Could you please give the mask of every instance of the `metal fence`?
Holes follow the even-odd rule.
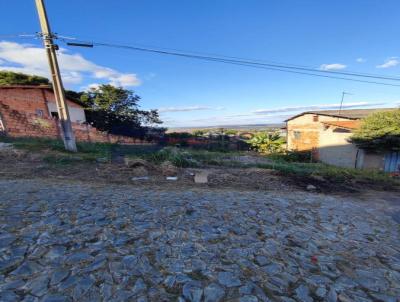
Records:
[[[399,172],[400,170],[400,152],[390,152],[385,154],[385,158],[384,171],[387,172]]]

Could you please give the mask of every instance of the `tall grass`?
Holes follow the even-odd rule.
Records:
[[[282,154],[275,156],[267,156],[271,163],[246,164],[239,161],[234,157],[244,154],[241,152],[223,152],[177,148],[173,147],[167,147],[160,149],[160,146],[124,146],[115,144],[103,143],[89,143],[81,142],[77,144],[79,152],[73,153],[65,151],[63,143],[61,140],[38,138],[16,138],[0,137],[0,142],[5,142],[12,143],[16,148],[44,154],[44,160],[50,163],[65,164],[83,160],[90,161],[95,161],[102,158],[109,162],[113,153],[120,153],[125,156],[131,157],[141,158],[157,164],[167,161],[178,167],[200,167],[213,166],[236,167],[244,168],[249,167],[256,167],[266,169],[273,169],[278,171],[284,175],[304,177],[322,176],[324,179],[333,183],[342,183],[354,181],[385,184],[390,185],[398,185],[399,181],[380,171],[362,170],[332,166],[320,163],[298,162],[299,161],[308,161],[307,156],[294,154],[290,154],[286,156]]]
[[[12,143],[15,148],[24,150],[32,152],[43,152],[50,151],[49,153],[56,151],[57,155],[53,154],[48,154],[49,158],[55,157],[59,158],[63,157],[66,159],[70,158],[74,159],[81,158],[85,160],[95,160],[98,158],[110,158],[113,144],[105,143],[95,143],[77,142],[78,153],[72,153],[65,150],[63,142],[60,140],[55,139],[39,138],[17,138],[1,137],[0,141],[5,142]]]
[[[171,147],[166,147],[156,152],[145,154],[138,154],[129,157],[139,157],[145,159],[154,163],[160,163],[168,161],[178,167],[200,167],[208,165],[212,165],[219,166],[228,165],[233,163],[233,161],[229,161],[229,156],[241,154],[238,152],[221,152],[202,150],[187,149],[183,149]]]
[[[258,164],[257,167],[262,168],[273,169],[278,171],[285,175],[291,175],[305,177],[321,176],[328,181],[342,183],[353,181],[378,183],[392,185],[398,185],[400,182],[394,179],[384,172],[372,170],[362,170],[350,168],[337,167],[320,163],[300,163],[279,161],[275,161],[269,164]]]

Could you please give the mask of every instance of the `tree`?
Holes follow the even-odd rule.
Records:
[[[282,147],[285,142],[283,138],[278,134],[280,133],[257,133],[253,138],[247,141],[251,146],[254,149],[261,153],[268,154],[274,153],[278,153],[283,151]]]
[[[83,92],[78,92],[71,90],[65,90],[65,95],[67,99],[75,101],[75,102],[81,104],[79,105],[85,106],[85,104],[81,101],[81,97],[83,94]]]
[[[360,148],[378,151],[394,150],[400,150],[400,109],[398,110],[378,112],[363,119],[361,122],[360,128],[356,130],[350,139],[350,141],[360,147]]]
[[[87,121],[100,130],[115,134],[139,137],[144,138],[152,126],[162,123],[157,110],[151,110],[147,111],[139,109],[139,105],[140,97],[136,95],[133,91],[127,90],[121,87],[117,87],[110,85],[102,85],[97,88],[95,88],[81,94],[80,101],[84,106],[86,110]]]
[[[237,135],[238,131],[234,129],[227,129],[225,132],[226,135]]]
[[[206,132],[203,130],[198,129],[198,130],[193,131],[193,135],[197,137],[201,137],[201,136],[205,135]]]
[[[47,78],[35,75],[31,75],[9,71],[0,71],[0,85],[50,85],[50,82]]]

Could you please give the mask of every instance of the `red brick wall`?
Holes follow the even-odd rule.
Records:
[[[48,116],[48,110],[42,93],[43,89],[28,89],[16,88],[8,89],[2,88],[4,89],[0,89],[0,100],[3,104],[7,105],[11,108],[21,112],[27,112],[25,113],[35,114],[36,110],[38,109],[42,110],[45,116]]]
[[[34,137],[55,138],[59,138],[60,136],[59,132],[60,126],[58,121],[49,117],[40,118],[35,115],[37,114],[19,111],[14,109],[8,104],[0,100],[0,117],[5,127],[7,136],[16,137]],[[149,142],[129,137],[112,135],[99,131],[95,128],[88,125],[73,123],[73,128],[77,141],[96,142],[102,142],[130,144],[148,144]]]
[[[49,114],[47,105],[46,100],[50,102],[55,102],[55,98],[53,92],[47,89],[35,88],[0,88],[0,101],[5,104],[18,111],[23,112],[30,114],[36,114],[36,110],[39,109],[43,111],[45,117],[50,117]],[[68,106],[71,107],[81,107],[81,106],[71,101],[67,100]]]

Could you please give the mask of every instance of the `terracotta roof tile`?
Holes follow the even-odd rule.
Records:
[[[350,121],[327,121],[322,123],[324,124],[339,128],[352,129],[350,130],[357,129],[360,127],[360,121],[358,120],[354,120]]]

